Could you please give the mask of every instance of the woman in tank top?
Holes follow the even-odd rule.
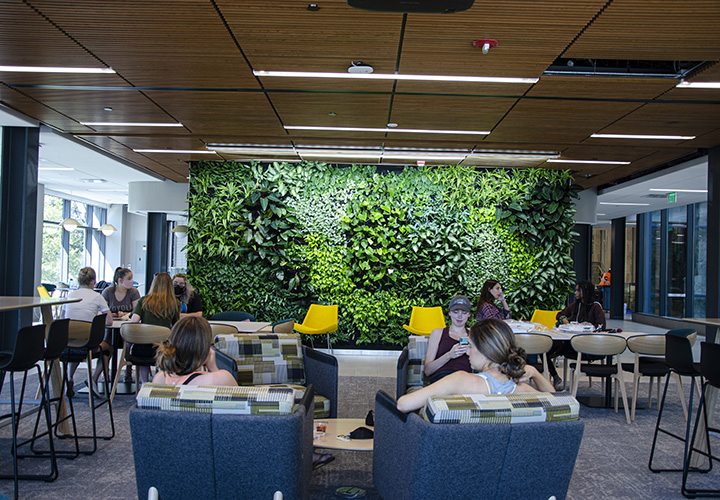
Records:
[[[524,350],[516,346],[513,332],[504,321],[493,318],[484,320],[472,326],[470,330],[470,347],[467,353],[472,368],[480,373],[455,372],[422,389],[400,397],[397,403],[398,409],[407,412],[422,408],[429,397],[456,394],[499,394],[538,392],[553,392],[555,388],[531,365],[526,365],[526,358]],[[528,384],[533,382],[536,388]]]
[[[169,339],[158,347],[156,355],[156,364],[158,371],[151,381],[157,384],[180,385],[192,385],[237,386],[236,377],[226,370],[218,369],[215,358],[215,352],[212,348],[212,333],[210,325],[204,318],[196,316],[188,316],[181,319],[173,326]]]
[[[471,372],[471,367],[467,355],[468,343],[460,344],[460,339],[464,337],[467,342],[468,332],[466,326],[471,314],[470,303],[469,299],[462,295],[456,295],[451,299],[448,311],[451,322],[449,326],[433,330],[428,341],[428,345],[423,372],[434,382],[451,373],[458,371]]]

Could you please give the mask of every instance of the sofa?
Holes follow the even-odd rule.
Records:
[[[429,378],[424,375],[424,365],[429,336],[410,335],[408,339],[408,344],[402,351],[397,363],[397,378],[396,399],[407,393],[429,384]]]
[[[315,390],[314,407],[315,418],[337,418],[338,386],[338,368],[337,359],[333,356],[302,345],[299,334],[248,334],[217,335],[214,342],[218,367],[235,373],[239,386],[275,386],[294,388],[297,401],[301,398],[306,386],[312,384]]]
[[[293,390],[288,388],[175,386],[145,383],[137,395],[137,406],[130,409],[129,416],[136,476],[138,498],[147,498],[149,487],[157,488],[160,500],[207,499],[271,499],[275,491],[281,491],[286,499],[306,499],[312,468],[312,407],[313,387],[309,386],[299,404],[295,404]]]
[[[378,493],[386,500],[417,500],[445,498],[456,500],[506,499],[545,500],[553,496],[560,500],[565,498],[584,430],[584,423],[577,418],[579,406],[575,398],[564,393],[541,393],[500,396],[447,396],[431,398],[422,412],[405,414],[398,410],[394,399],[381,391],[376,394],[373,465],[373,480]]]

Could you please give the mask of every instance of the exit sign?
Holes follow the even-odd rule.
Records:
[[[668,203],[675,203],[677,200],[677,193],[675,192],[669,192],[667,195],[668,199]]]

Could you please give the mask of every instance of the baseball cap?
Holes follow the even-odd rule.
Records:
[[[451,311],[455,309],[462,309],[468,312],[471,312],[470,301],[466,296],[462,295],[455,295],[450,301],[449,307],[448,311]]]

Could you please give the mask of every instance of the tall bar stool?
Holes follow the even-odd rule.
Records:
[[[14,498],[18,499],[18,479],[52,481],[57,478],[57,465],[51,433],[50,411],[40,369],[37,364],[42,358],[45,348],[45,325],[36,325],[22,328],[18,331],[13,350],[9,353],[0,353],[0,391],[6,374],[10,373],[11,413],[2,416],[2,418],[10,417],[12,421],[12,441],[13,475],[0,475],[0,479],[14,479]],[[18,436],[17,436],[28,372],[34,368],[37,370],[39,387],[41,398],[39,411],[44,411],[46,417],[47,433],[49,440],[49,454],[51,469],[49,475],[27,474],[19,474],[18,467]],[[14,373],[23,372],[23,379],[19,403],[16,411],[15,401]],[[38,456],[29,455],[29,457],[42,458]]]
[[[101,351],[98,355],[99,348],[105,334],[105,313],[95,317],[91,322],[70,319],[68,349],[59,356],[64,365],[63,376],[63,385],[67,386],[68,363],[86,361],[88,373],[88,400],[91,413],[92,435],[78,435],[75,428],[74,411],[72,398],[67,398],[70,410],[67,418],[72,418],[74,431],[74,439],[92,439],[93,445],[90,450],[80,450],[81,454],[90,455],[97,451],[97,439],[109,440],[113,438],[115,434],[114,420],[113,416],[108,379],[108,369]],[[96,395],[90,382],[92,374],[92,356],[98,357],[98,362],[103,364],[105,396]],[[110,435],[98,435],[97,429],[96,410],[107,404],[111,430]]]
[[[688,498],[716,496],[720,496],[720,489],[695,489],[687,487],[688,472],[710,472],[713,460],[720,460],[720,457],[712,455],[710,443],[710,432],[719,433],[720,429],[711,427],[707,417],[708,413],[706,398],[708,388],[711,387],[720,390],[720,344],[704,342],[701,345],[701,354],[700,371],[705,380],[702,390],[696,418],[688,452],[684,459],[682,487],[682,494]],[[690,469],[690,463],[694,451],[708,458],[708,469]],[[703,425],[707,452],[695,448],[695,444],[699,425]]]
[[[682,472],[684,468],[661,468],[653,467],[653,462],[658,435],[662,433],[685,443],[683,457],[687,456],[693,403],[693,397],[695,390],[696,378],[701,376],[698,363],[693,363],[692,347],[689,338],[667,332],[665,336],[666,343],[665,354],[666,363],[669,367],[661,400],[658,411],[658,416],[654,433],[648,467],[653,472]],[[687,422],[684,437],[676,434],[666,429],[661,428],[661,423],[669,382],[673,374],[691,377],[691,387],[688,408]]]

